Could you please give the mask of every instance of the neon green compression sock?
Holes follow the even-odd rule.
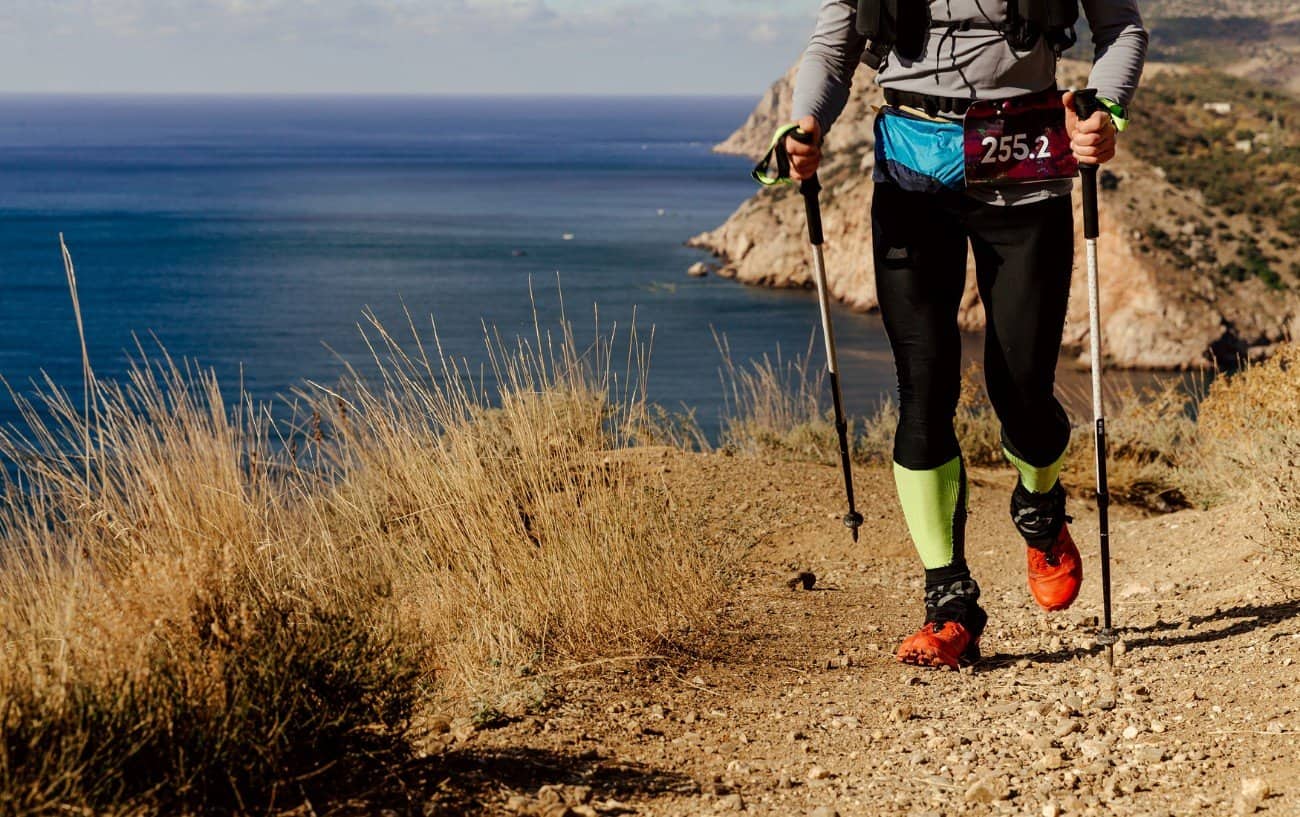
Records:
[[[1048,493],[1057,484],[1066,457],[1064,451],[1054,463],[1042,468],[1035,467],[1013,454],[1005,445],[1003,449],[1006,457],[1015,467],[1019,471],[1021,484],[1031,493],[1042,494]]]
[[[925,470],[911,470],[894,463],[894,473],[897,490],[907,524],[916,549],[926,569],[931,570],[949,566],[958,560],[964,560],[964,528],[966,508],[966,483],[964,466],[959,456],[938,468]]]

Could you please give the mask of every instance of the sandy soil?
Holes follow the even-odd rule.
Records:
[[[1124,639],[1111,673],[1093,637],[1101,607],[1094,511],[1085,502],[1073,501],[1074,529],[1089,571],[1082,599],[1070,611],[1051,615],[1037,610],[1025,588],[1023,548],[1006,514],[1013,472],[974,472],[968,554],[991,617],[981,665],[961,672],[920,670],[897,664],[892,650],[922,622],[921,578],[885,468],[858,470],[858,495],[868,523],[857,546],[839,524],[841,488],[835,467],[652,450],[636,454],[678,494],[702,505],[718,538],[738,545],[738,585],[719,630],[690,657],[585,668],[560,677],[555,706],[489,730],[453,724],[445,752],[432,760],[416,814],[619,815],[904,815],[1010,814],[1145,815],[1300,814],[1300,606],[1268,579],[1269,565],[1250,538],[1258,517],[1248,506],[1147,517],[1120,508],[1113,523],[1116,617]],[[818,576],[814,590],[789,590],[786,580],[798,569]]]

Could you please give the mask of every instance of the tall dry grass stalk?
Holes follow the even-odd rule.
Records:
[[[90,440],[91,434],[91,404],[94,397],[93,390],[94,375],[90,359],[81,309],[75,267],[62,233],[59,233],[59,243],[78,333],[83,371],[84,409],[84,439],[83,448],[87,455],[85,462],[85,475],[88,492],[91,478]]]
[[[363,332],[374,354],[365,376],[354,370],[337,386],[307,385],[287,422],[245,398],[228,406],[213,374],[164,355],[140,359],[122,384],[88,378],[93,412],[48,380],[33,399],[15,393],[27,430],[0,430],[0,454],[14,470],[0,497],[0,811],[254,811],[285,807],[349,784],[348,767],[363,776],[405,755],[413,713],[430,699],[489,700],[524,677],[593,659],[664,651],[709,619],[721,589],[718,561],[686,507],[623,450],[645,433],[644,346],[632,333],[627,356],[616,360],[612,332],[581,352],[569,327],[516,341],[489,334],[483,371],[422,342],[412,321],[400,342],[371,316]]]

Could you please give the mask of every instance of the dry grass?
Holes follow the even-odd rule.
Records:
[[[1200,449],[1212,460],[1216,476],[1212,498],[1243,498],[1258,504],[1264,514],[1263,544],[1281,555],[1285,569],[1276,572],[1279,579],[1293,587],[1300,586],[1300,482],[1300,344],[1292,342],[1267,361],[1215,382],[1199,409]]]
[[[708,619],[722,588],[718,562],[688,511],[620,451],[646,433],[646,410],[638,375],[645,358],[635,336],[627,359],[614,361],[611,336],[581,355],[567,329],[514,343],[491,337],[484,376],[412,338],[400,343],[373,319],[365,330],[374,353],[374,374],[351,373],[339,387],[305,387],[288,423],[248,401],[229,407],[212,375],[165,358],[140,362],[121,385],[92,379],[84,405],[49,382],[32,402],[16,395],[31,431],[0,433],[0,453],[18,473],[0,495],[0,812],[274,810],[334,793],[406,756],[413,714],[432,698],[495,703],[520,681],[574,662],[667,650]]]
[[[1278,451],[1278,459],[1272,464],[1265,478],[1265,491],[1260,503],[1264,515],[1265,545],[1282,557],[1282,569],[1273,571],[1274,577],[1293,591],[1300,591],[1300,434],[1293,430],[1286,438],[1283,446]]]
[[[342,552],[295,502],[310,480],[270,453],[267,421],[248,406],[227,410],[212,377],[163,362],[158,368],[138,367],[125,385],[94,383],[91,450],[84,449],[86,422],[68,395],[49,387],[38,407],[23,403],[33,433],[0,437],[0,451],[18,466],[19,482],[6,485],[0,508],[0,538],[6,558],[0,573],[0,638],[5,646],[0,682],[6,706],[0,726],[0,799],[18,813],[70,808],[121,810],[227,807],[270,808],[278,804],[277,787],[309,779],[318,768],[351,756],[390,761],[404,756],[404,734],[423,674],[417,652],[398,638],[393,615],[379,606],[362,565]]]
[[[718,341],[723,361],[721,373],[725,400],[721,445],[727,449],[749,455],[822,462],[838,462],[839,447],[827,376],[814,348],[815,335],[804,353],[791,359],[784,358],[779,351],[776,356],[740,364],[735,361],[724,338]],[[885,400],[873,416],[864,421],[850,418],[848,431],[852,458],[859,463],[888,462],[892,454],[893,429],[897,421],[897,409],[892,401]]]
[[[741,367],[730,360],[724,346],[724,377],[730,402],[723,443],[743,453],[831,463],[837,461],[838,449],[824,373],[813,366],[813,350],[791,361],[764,359]],[[1187,410],[1191,399],[1175,380],[1142,391],[1126,390],[1109,396],[1108,434],[1110,438],[1109,479],[1115,500],[1164,511],[1186,506],[1183,485],[1195,471],[1197,449],[1189,447],[1196,430]],[[1000,423],[988,400],[978,367],[972,366],[964,374],[953,425],[968,466],[1007,467],[1002,445]],[[898,410],[893,400],[886,400],[870,417],[850,421],[853,460],[860,464],[890,463]],[[1080,494],[1091,493],[1094,483],[1094,448],[1091,422],[1076,427],[1065,469],[1065,482]]]
[[[971,363],[964,374],[953,426],[961,447],[963,457],[968,466],[997,467],[1006,465],[1001,438],[1001,425],[990,405],[979,367]]]
[[[567,329],[561,338],[537,337],[513,346],[495,340],[488,348],[489,372],[497,394],[487,401],[488,384],[471,379],[469,369],[409,356],[377,324],[382,376],[372,388],[356,377],[350,391],[316,410],[337,407],[327,421],[335,431],[331,467],[340,477],[329,498],[332,507],[349,509],[351,536],[382,540],[387,558],[396,560],[398,608],[415,631],[434,634],[443,658],[470,687],[481,688],[492,680],[473,669],[500,665],[512,673],[533,670],[558,655],[572,660],[659,648],[704,619],[719,584],[711,550],[697,538],[688,513],[663,487],[644,478],[635,460],[613,455],[644,432],[644,400],[635,363],[627,363],[622,381],[614,377],[613,342],[608,338],[580,357]],[[622,392],[627,397],[614,403],[609,395]]]
[[[1196,444],[1197,428],[1189,410],[1194,399],[1178,381],[1171,380],[1143,390],[1128,389],[1108,395],[1109,482],[1115,500],[1164,512],[1186,506],[1188,495],[1203,496],[1207,490],[1203,452]],[[823,373],[813,366],[814,350],[792,361],[765,359],[738,367],[724,354],[724,380],[730,400],[724,442],[734,450],[746,453],[831,463],[837,460],[838,450]],[[965,373],[953,424],[967,464],[982,467],[1008,467],[1002,447],[1000,423],[989,402],[977,367],[971,366]],[[851,422],[853,460],[860,464],[888,463],[892,457],[892,443],[898,416],[896,404],[887,400],[869,417]],[[1065,483],[1081,495],[1091,493],[1095,485],[1093,427],[1089,421],[1075,428],[1064,474]]]
[[[768,454],[798,459],[820,459],[829,452],[838,452],[838,445],[834,424],[823,405],[823,395],[827,387],[824,369],[818,368],[813,356],[812,338],[806,353],[787,360],[778,348],[775,358],[765,356],[759,360],[740,365],[735,361],[725,338],[717,338],[722,357],[722,375],[725,401],[722,440],[722,446],[750,455]]]
[[[1202,445],[1216,451],[1221,464],[1235,471],[1232,482],[1243,481],[1256,489],[1269,465],[1285,458],[1288,440],[1300,427],[1300,344],[1293,343],[1284,346],[1269,360],[1215,381],[1199,409],[1198,424]]]
[[[1201,494],[1203,462],[1197,443],[1197,428],[1191,412],[1196,399],[1178,379],[1168,379],[1144,388],[1123,388],[1106,396],[1107,467],[1108,486],[1113,501],[1167,513],[1187,506],[1191,497]],[[1090,417],[1075,427],[1063,472],[1063,483],[1080,495],[1095,492],[1095,430]]]

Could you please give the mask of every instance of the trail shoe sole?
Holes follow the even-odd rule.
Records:
[[[1030,545],[1027,549],[1027,569],[1029,590],[1037,604],[1046,611],[1053,612],[1068,609],[1078,597],[1083,579],[1082,559],[1066,525],[1062,526],[1055,541],[1046,548]]]

